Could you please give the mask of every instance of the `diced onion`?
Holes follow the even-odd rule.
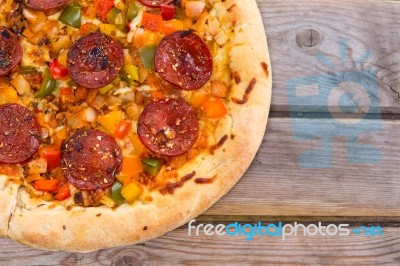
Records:
[[[33,160],[32,160],[28,163],[29,169],[29,173],[32,174],[37,174],[46,173],[47,171],[47,160],[44,158],[38,158]]]
[[[46,16],[43,12],[29,9],[23,9],[23,16],[27,19],[30,24],[30,29],[35,33],[43,30],[43,29],[46,25],[46,20],[47,20]]]
[[[84,120],[77,116],[73,116],[69,118],[67,123],[69,128],[72,130],[81,128],[86,126],[88,124]]]
[[[117,97],[113,96],[108,96],[107,103],[107,105],[111,107],[111,106],[120,105],[121,103],[121,99]]]
[[[45,139],[49,137],[49,131],[46,127],[42,127],[41,130],[41,135],[42,139]]]
[[[30,89],[30,85],[25,79],[22,75],[17,75],[11,82],[12,86],[15,88],[19,95],[23,95],[29,91]]]
[[[106,103],[106,98],[102,95],[97,95],[94,99],[91,104],[95,109],[100,110]]]
[[[216,35],[214,37],[215,40],[218,45],[223,45],[227,43],[229,39],[229,38],[225,32],[223,31],[221,31]]]
[[[84,109],[81,114],[81,118],[86,121],[92,123],[90,122],[95,122],[97,117],[97,113],[95,109],[91,107],[88,107]]]
[[[186,1],[185,6],[185,11],[187,16],[191,18],[198,18],[201,14],[203,11],[205,7],[205,2],[201,1]]]

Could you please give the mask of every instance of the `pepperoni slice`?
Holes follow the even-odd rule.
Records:
[[[175,0],[140,0],[138,1],[145,5],[151,7],[159,7],[163,4],[169,4],[173,2]]]
[[[183,154],[191,148],[197,139],[199,130],[199,123],[197,119],[195,111],[182,99],[176,99],[169,98],[152,102],[146,106],[139,117],[138,126],[138,133],[141,140],[148,149],[157,154],[163,156],[177,156]]]
[[[6,75],[21,61],[22,55],[22,48],[17,38],[13,33],[8,30],[4,28],[0,30],[0,76]]]
[[[27,160],[31,157],[38,151],[40,143],[40,127],[33,113],[29,109],[17,104],[5,104],[0,106],[0,162],[3,163],[14,164],[23,162]]]
[[[158,74],[165,80],[179,87],[184,90],[194,90],[203,86],[211,77],[213,66],[211,54],[207,46],[200,37],[190,31],[177,31],[163,38],[156,51],[155,58],[155,64]]]
[[[100,88],[112,82],[118,75],[123,65],[124,59],[123,49],[117,41],[106,35],[97,32],[95,33],[91,33],[79,39],[73,46],[68,53],[68,68],[71,78],[80,85],[89,88]]]
[[[89,191],[100,189],[105,189],[111,186],[114,182],[115,178],[115,174],[121,170],[122,160],[121,151],[114,138],[101,131],[92,129],[93,130],[79,130],[67,139],[64,143],[61,150],[63,174],[68,178],[70,183],[79,189]]]
[[[32,9],[45,11],[56,10],[60,9],[66,5],[71,1],[69,0],[26,0],[26,6],[27,6]]]

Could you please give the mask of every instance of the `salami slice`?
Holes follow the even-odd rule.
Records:
[[[16,36],[12,32],[8,30],[3,28],[4,29],[0,29],[0,76],[6,75],[21,61],[22,55],[22,48]]]
[[[17,104],[5,104],[0,106],[0,162],[3,163],[14,164],[23,162],[27,160],[31,157],[38,151],[40,143],[40,127],[33,113],[29,109]]]
[[[173,2],[175,0],[140,0],[138,1],[145,5],[151,7],[159,7],[163,4],[169,4]]]
[[[62,155],[62,166],[63,172],[71,184],[81,190],[92,191],[99,189],[105,189],[111,186],[114,182],[115,178],[115,174],[121,170],[122,160],[121,150],[113,137],[101,131],[92,129],[93,130],[80,130],[76,132],[64,142],[61,151]]]
[[[100,88],[112,82],[118,75],[123,65],[124,56],[122,47],[116,40],[108,36],[98,32],[94,33],[91,33],[79,39],[73,46],[68,53],[68,68],[72,79],[80,85],[89,88]]]
[[[26,6],[27,6],[32,9],[45,11],[56,10],[60,9],[66,5],[71,1],[69,0],[26,0]]]
[[[210,78],[212,73],[213,65],[211,54],[207,46],[200,37],[190,31],[177,31],[163,38],[156,51],[155,58],[155,64],[157,72],[163,79],[175,85],[184,90],[194,90],[203,86]]]
[[[199,123],[195,111],[182,99],[176,99],[169,98],[152,102],[146,106],[139,117],[138,126],[138,133],[141,140],[147,148],[158,155],[171,157],[181,155],[190,149],[197,139],[199,130]]]

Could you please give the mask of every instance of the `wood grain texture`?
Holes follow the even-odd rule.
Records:
[[[353,235],[344,237],[302,236],[304,235],[293,236],[284,241],[277,237],[265,237],[257,236],[251,241],[246,241],[244,237],[214,236],[207,237],[203,236],[188,236],[187,227],[182,227],[159,238],[139,245],[120,248],[115,248],[84,254],[60,252],[49,252],[31,249],[7,239],[2,241],[0,247],[0,264],[5,265],[115,265],[123,266],[140,265],[219,265],[223,264],[232,265],[270,265],[274,264],[297,265],[398,265],[400,261],[400,228],[384,227],[383,236],[378,237]]]
[[[310,102],[307,106],[301,105],[288,107],[287,82],[294,78],[328,75],[320,86],[320,90],[328,90],[338,83],[337,77],[331,73],[348,73],[361,70],[371,70],[376,72],[376,78],[378,85],[378,90],[370,91],[371,95],[378,98],[381,113],[400,113],[400,35],[398,29],[400,13],[399,3],[395,1],[367,1],[363,0],[349,1],[323,0],[325,1],[295,0],[280,1],[276,0],[257,1],[263,17],[268,39],[272,63],[273,81],[272,111],[289,111],[306,110],[310,112],[318,112],[326,103],[318,100]],[[360,96],[359,105],[357,112],[364,112],[369,106],[369,98]],[[332,62],[332,68],[318,60],[318,54],[323,54]],[[347,40],[348,48],[341,59],[340,40]],[[358,66],[353,65],[369,50],[370,54],[362,60]],[[351,91],[350,88],[339,88],[341,92]],[[330,101],[329,106],[336,107],[337,103]]]
[[[360,135],[358,143],[370,144],[379,150],[381,154],[381,160],[374,163],[356,163],[348,162],[347,156],[348,150],[356,144],[348,141],[337,132],[332,132],[338,134],[332,141],[332,149],[330,154],[322,154],[319,158],[321,163],[330,160],[331,155],[332,164],[331,168],[316,169],[312,168],[305,168],[299,165],[299,155],[306,150],[317,150],[321,148],[320,136],[332,134],[331,129],[326,124],[332,121],[322,119],[316,122],[321,125],[319,130],[309,132],[309,119],[270,118],[267,130],[263,143],[252,165],[240,182],[234,187],[232,191],[209,210],[205,214],[214,215],[222,214],[237,215],[294,215],[300,216],[327,215],[334,216],[338,215],[353,216],[382,216],[400,215],[400,183],[398,166],[400,162],[400,139],[398,135],[400,131],[400,122],[387,120],[381,121],[371,120],[367,122],[372,126],[377,123],[383,123],[380,130]],[[301,122],[305,126],[297,130],[297,135],[310,138],[299,141],[293,139],[291,127],[292,122]],[[360,156],[369,156],[360,152]]]

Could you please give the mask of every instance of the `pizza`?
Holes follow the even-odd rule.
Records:
[[[0,234],[35,248],[86,252],[109,247],[139,243],[159,236],[183,224],[202,213],[231,189],[250,165],[262,141],[268,117],[271,92],[270,60],[262,20],[255,0],[85,0],[81,1],[61,0],[3,0],[0,5],[0,205]]]

